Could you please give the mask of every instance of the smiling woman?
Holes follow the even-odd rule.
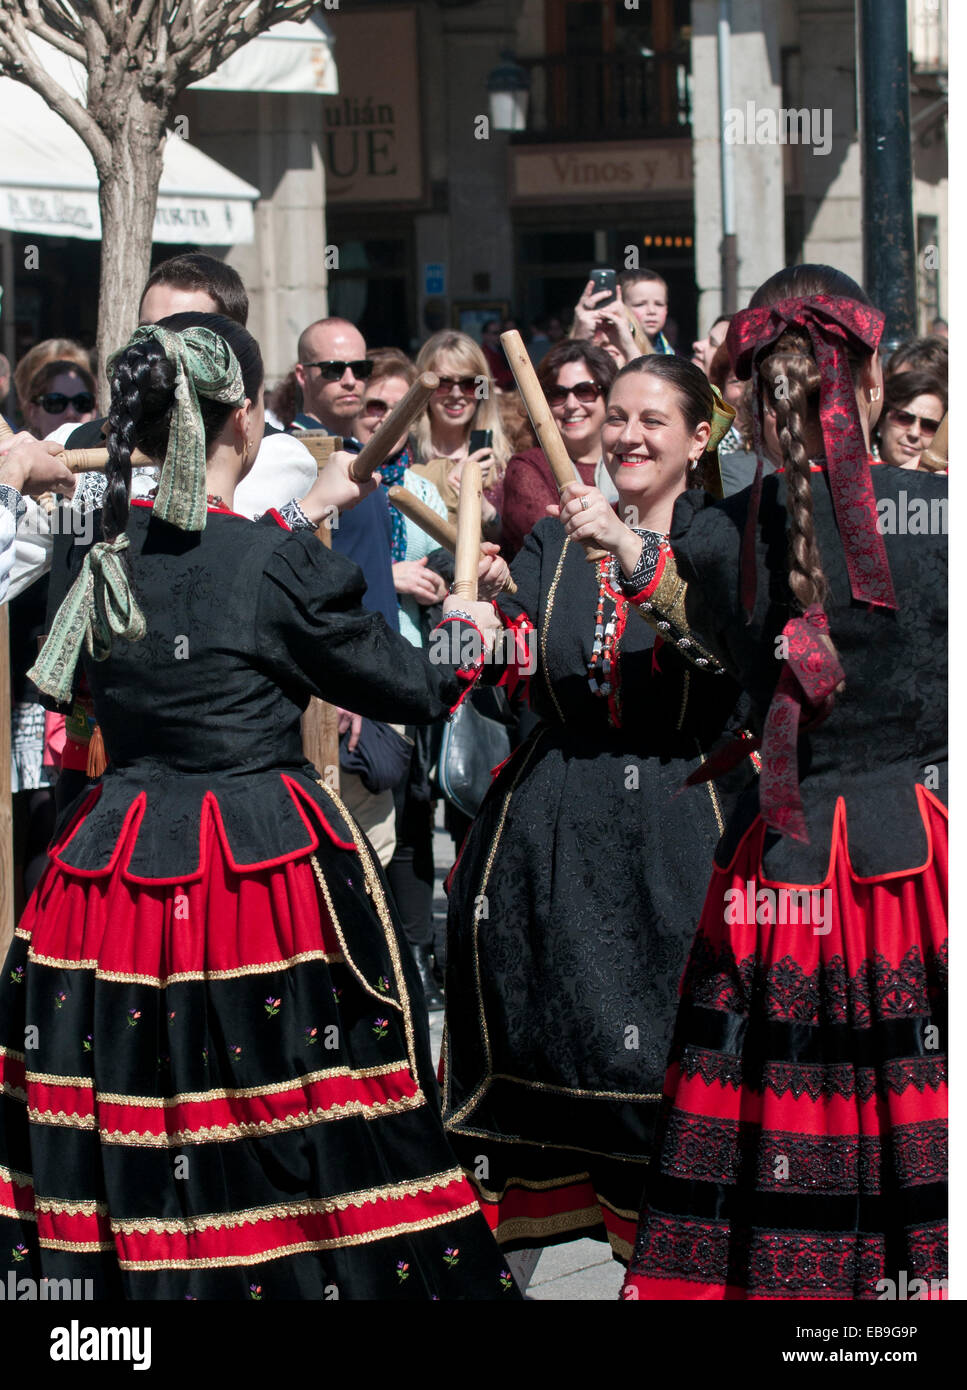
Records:
[[[613,357],[587,340],[572,339],[559,343],[543,357],[536,374],[547,399],[578,478],[589,486],[595,482],[601,463],[601,429],[604,421],[606,397],[617,372]],[[534,525],[545,517],[547,506],[557,502],[558,488],[541,447],[535,447],[514,455],[509,462],[505,481],[503,551],[509,558],[516,554]]]
[[[644,545],[600,490],[576,479],[531,530],[511,568],[518,592],[499,600],[507,635],[497,652],[510,655],[508,685],[530,675],[529,703],[541,722],[500,770],[467,837],[450,886],[444,1091],[446,1126],[498,1240],[506,1250],[531,1249],[587,1236],[609,1241],[616,1259],[627,1262],[656,1119],[680,976],[702,899],[701,868],[715,845],[732,792],[706,785],[678,795],[687,776],[700,767],[732,716],[737,691],[728,679],[690,668],[668,632],[662,638],[628,614]],[[605,439],[605,464],[618,491],[621,514],[631,507],[667,531],[674,501],[705,469],[689,467],[706,455],[714,397],[701,371],[683,360],[652,355],[617,376],[608,402],[614,453]],[[575,341],[545,387],[573,459],[597,454],[568,437],[567,423],[600,439],[605,412],[602,395],[582,387],[613,368],[604,352]],[[587,537],[611,553],[592,567],[577,541]]]

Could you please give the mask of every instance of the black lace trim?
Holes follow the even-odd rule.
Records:
[[[818,1024],[847,1024],[867,1028],[873,1020],[930,1015],[932,999],[947,986],[947,943],[926,964],[917,945],[911,947],[896,967],[878,952],[872,961],[866,959],[852,976],[848,975],[844,959],[838,955],[823,963],[814,971],[808,972],[790,955],[764,969],[753,954],[738,961],[727,941],[716,947],[702,934],[698,934],[690,955],[681,992],[697,1006],[749,1016],[754,1002],[772,1020]]]
[[[751,1297],[876,1300],[881,1296],[876,1284],[887,1276],[885,1236],[878,1234],[845,1235],[831,1233],[733,1229],[728,1221],[700,1220],[648,1212],[639,1230],[630,1270],[633,1274],[659,1279],[675,1279],[745,1288]],[[928,1279],[946,1279],[946,1225],[933,1224],[904,1231],[909,1274]]]
[[[867,1101],[874,1095],[903,1094],[912,1086],[921,1094],[928,1088],[935,1092],[949,1079],[946,1056],[891,1059],[877,1066],[857,1066],[850,1062],[830,1063],[808,1063],[770,1060],[759,1067],[749,1067],[741,1057],[686,1045],[678,1061],[681,1071],[688,1079],[698,1075],[706,1083],[758,1091],[768,1090],[778,1096],[791,1095],[796,1099],[807,1094],[812,1101],[834,1097]]]
[[[671,1177],[732,1186],[753,1176],[756,1191],[829,1197],[854,1195],[875,1196],[887,1191],[946,1181],[947,1168],[946,1121],[936,1120],[894,1127],[885,1142],[877,1135],[815,1135],[762,1129],[758,1124],[689,1115],[675,1109],[669,1117],[661,1149],[661,1171]]]

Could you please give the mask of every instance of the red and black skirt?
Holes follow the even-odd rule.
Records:
[[[242,872],[233,868],[214,815],[207,829],[204,872],[186,885],[133,883],[118,867],[127,861],[122,843],[111,872],[94,878],[53,862],[24,912],[0,979],[0,1278],[78,1280],[85,1297],[137,1299],[513,1299],[519,1296],[442,1129],[419,984],[389,913],[378,870],[361,835],[353,853],[320,844],[316,854]]]
[[[922,787],[918,792],[930,847],[926,863],[916,871],[870,880],[857,879],[850,867],[842,801],[837,811],[828,879],[817,887],[769,884],[758,873],[765,825],[755,821],[727,869],[715,869],[685,975],[658,1137],[624,1297],[653,1299],[819,1299],[941,1298],[946,1296],[946,1102],[947,824],[945,808]]]

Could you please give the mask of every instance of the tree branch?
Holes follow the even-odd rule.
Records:
[[[207,0],[196,33],[180,50],[182,61],[190,71],[191,81],[206,76],[252,38],[284,20],[299,22],[307,18],[316,7],[318,0],[261,0],[253,8],[251,0],[235,0],[229,4],[219,4],[217,0]]]
[[[82,32],[76,24],[71,26],[78,37],[73,37],[61,30],[55,29],[44,20],[37,0],[27,0],[23,7],[27,19],[30,32],[81,63],[86,63],[86,52],[80,40]]]
[[[129,53],[133,56],[138,53],[149,26],[155,18],[162,0],[142,0],[137,16],[131,19],[125,37],[125,45]]]
[[[80,137],[90,151],[99,169],[110,166],[111,148],[109,141],[82,103],[65,91],[42,67],[29,43],[21,14],[11,10],[0,7],[0,56],[4,56],[4,65],[15,79],[30,87],[42,96],[50,108],[63,118]]]

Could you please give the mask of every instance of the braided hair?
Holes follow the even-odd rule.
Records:
[[[116,360],[111,383],[111,403],[108,419],[108,460],[105,471],[106,487],[102,504],[102,531],[105,539],[113,542],[128,524],[131,476],[131,457],[135,447],[160,464],[167,450],[174,399],[176,373],[157,340],[147,339],[129,346]],[[188,312],[163,318],[158,325],[176,333],[193,326],[206,327],[226,340],[238,359],[248,400],[256,401],[265,375],[259,348],[254,338],[238,323],[222,315]],[[235,407],[201,396],[199,402],[206,440],[210,443],[221,431]]]
[[[822,378],[807,331],[790,326],[755,364],[756,387],[775,410],[777,432],[786,478],[789,521],[789,584],[797,603],[804,611],[812,605],[824,606],[829,593],[814,525],[811,466],[805,440],[811,426],[818,427],[818,400]],[[782,300],[823,295],[848,298],[868,306],[871,301],[853,279],[829,265],[802,265],[782,270],[765,282],[750,299],[750,308],[765,308]],[[855,381],[869,358],[849,351],[850,367]]]

